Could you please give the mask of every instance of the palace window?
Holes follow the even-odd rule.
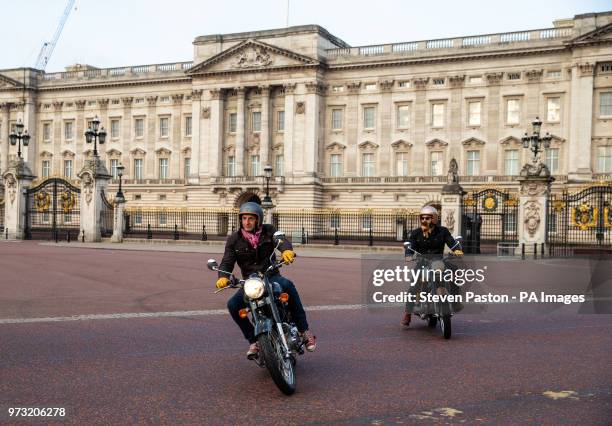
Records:
[[[371,177],[375,175],[375,161],[374,154],[372,153],[363,153],[362,156],[362,176],[365,177]]]
[[[51,123],[43,123],[43,141],[48,142],[51,140]]]
[[[160,158],[159,161],[159,179],[164,180],[164,179],[168,179],[168,159],[166,158]]]
[[[275,171],[274,169],[275,176],[283,176],[284,174],[284,155],[282,154],[278,154],[275,158]]]
[[[71,121],[69,121],[64,123],[65,127],[64,128],[65,132],[64,137],[65,135],[65,140],[72,140],[74,135],[73,128],[74,130],[74,123]]]
[[[364,107],[363,109],[363,113],[364,129],[374,129],[375,127],[375,107]]]
[[[469,113],[468,122],[468,126],[481,126],[481,101],[468,102],[468,115]]]
[[[169,118],[167,117],[160,117],[159,122],[159,133],[160,137],[168,137],[169,131]]]
[[[112,120],[111,121],[111,139],[118,139],[120,134],[120,122],[118,119],[114,119]]]
[[[236,175],[235,162],[235,156],[228,156],[227,169],[227,176],[232,177],[233,177]]]
[[[117,159],[112,159],[110,160],[110,164],[111,174],[113,179],[118,179],[118,168],[119,160]]]
[[[261,130],[261,112],[257,111],[256,111],[252,113],[252,128],[253,132],[260,132]]]
[[[142,180],[143,178],[143,160],[141,159],[134,159],[134,179],[138,180]]]
[[[332,154],[330,157],[330,176],[333,177],[338,177],[342,176],[343,171],[342,168],[342,158],[341,154]]]
[[[136,118],[134,122],[134,129],[135,137],[138,138],[142,138],[144,135],[144,119],[142,118]]]
[[[552,122],[560,122],[560,97],[552,97],[547,99],[547,121]]]
[[[332,109],[332,130],[341,130],[343,126],[343,110],[341,109]]]
[[[517,175],[519,171],[519,154],[517,149],[510,149],[505,151],[505,175]]]
[[[280,110],[282,111],[277,111],[277,131],[279,132],[283,132],[285,127],[285,114],[284,110]]]
[[[598,164],[598,172],[603,173],[608,173],[612,172],[612,146],[602,146],[598,148],[597,162]]]
[[[184,179],[188,179],[190,175],[190,158],[185,158],[184,161]]]
[[[185,136],[188,137],[192,136],[192,117],[190,116],[186,116],[185,119]]]
[[[600,116],[612,116],[612,92],[605,92],[600,94]]]
[[[48,160],[43,160],[42,163],[42,173],[41,173],[43,178],[46,178],[50,176],[51,162]]]
[[[251,155],[251,176],[258,176],[259,174],[259,166],[260,164],[259,159],[259,155]]]
[[[236,132],[237,124],[237,113],[230,113],[229,116],[229,133],[234,133]]]
[[[549,169],[551,173],[558,173],[559,169],[559,148],[550,148],[545,150],[545,163]]]
[[[445,105],[442,103],[436,103],[432,104],[432,119],[431,121],[432,127],[443,127],[444,125],[444,121]]]
[[[72,160],[64,160],[64,162],[63,173],[65,178],[70,179],[72,178],[73,163]]]
[[[516,124],[520,124],[520,100],[516,99],[508,99],[506,105],[506,123],[510,125]]]
[[[443,173],[443,153],[440,151],[433,151],[430,155],[430,176],[441,176]]]
[[[396,118],[396,124],[397,128],[404,129],[408,128],[410,124],[410,105],[400,105],[397,107]]]
[[[396,176],[408,176],[409,174],[409,170],[408,153],[402,152],[396,154]]]
[[[480,166],[480,151],[474,150],[470,150],[472,151],[467,151],[467,157],[466,172],[468,176],[474,176],[479,174]]]

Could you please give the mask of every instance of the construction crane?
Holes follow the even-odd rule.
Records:
[[[68,0],[68,2],[55,32],[51,41],[49,42],[45,42],[42,47],[39,54],[35,65],[35,69],[43,70],[44,71],[51,56],[67,20],[71,12],[76,0]]]

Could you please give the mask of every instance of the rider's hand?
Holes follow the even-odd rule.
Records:
[[[462,257],[464,254],[462,250],[461,250],[458,249],[453,251],[453,254],[458,257]]]
[[[228,286],[230,281],[227,277],[221,277],[217,280],[216,284],[216,288],[220,289],[224,288]]]
[[[288,264],[293,262],[295,257],[295,252],[291,250],[284,250],[281,255],[283,260],[285,264]]]

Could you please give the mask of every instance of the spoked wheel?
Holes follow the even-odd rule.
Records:
[[[440,321],[441,332],[445,340],[446,339],[450,339],[451,337],[451,315],[442,315],[444,316],[440,317]]]
[[[259,346],[267,368],[273,380],[277,386],[284,394],[289,395],[293,394],[296,389],[296,384],[293,358],[285,359],[283,346],[277,330],[275,329],[267,333],[260,335],[258,339]]]

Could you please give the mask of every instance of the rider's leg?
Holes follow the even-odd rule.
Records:
[[[316,337],[309,329],[306,315],[297,290],[292,282],[288,279],[279,275],[275,275],[270,279],[274,282],[277,282],[281,287],[283,291],[289,294],[288,307],[304,342],[306,348],[309,352],[313,352],[316,348]]]
[[[248,318],[242,318],[238,315],[240,310],[247,307],[247,305],[244,300],[244,289],[240,289],[228,300],[227,305],[230,314],[236,323],[240,328],[245,338],[251,343],[255,343],[256,339],[254,336],[254,329],[251,323]]]

